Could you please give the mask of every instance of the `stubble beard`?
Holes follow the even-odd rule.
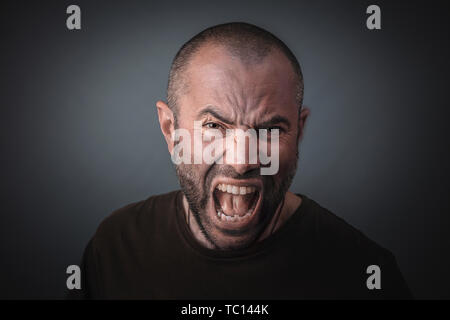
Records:
[[[297,146],[295,161],[294,160],[284,177],[280,177],[280,183],[277,184],[273,176],[259,175],[259,170],[250,172],[240,176],[231,166],[214,164],[208,169],[204,181],[199,177],[194,169],[195,165],[189,165],[183,164],[175,165],[175,169],[180,183],[181,188],[186,198],[190,210],[204,237],[217,249],[225,250],[230,249],[237,249],[250,246],[257,241],[260,236],[267,227],[289,188],[296,173],[299,154]],[[262,207],[259,216],[260,222],[258,225],[258,229],[253,231],[251,238],[246,240],[245,243],[234,245],[230,247],[219,246],[217,238],[214,235],[214,228],[206,211],[211,197],[211,184],[213,180],[217,175],[238,179],[244,179],[258,177],[262,178],[264,193],[262,200]]]

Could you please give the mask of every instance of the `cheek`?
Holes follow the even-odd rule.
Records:
[[[205,176],[208,171],[209,166],[208,165],[200,164],[192,164],[188,166],[190,166],[191,170],[195,175],[195,180],[200,182],[202,185],[205,179]]]
[[[280,173],[285,173],[287,170],[288,172],[297,160],[297,146],[296,141],[295,139],[291,139],[283,141],[282,142],[280,138],[279,149],[279,157]]]

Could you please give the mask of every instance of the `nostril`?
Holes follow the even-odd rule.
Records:
[[[257,177],[260,175],[259,168],[261,166],[254,164],[256,165],[250,164],[243,164],[239,165],[232,165],[237,173],[242,176],[249,177]]]

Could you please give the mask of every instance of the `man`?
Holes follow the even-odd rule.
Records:
[[[160,126],[176,169],[182,190],[152,197],[120,209],[104,220],[85,250],[82,272],[84,298],[210,299],[383,298],[410,298],[410,293],[391,253],[377,245],[348,224],[305,196],[288,191],[297,168],[298,148],[309,111],[302,106],[303,92],[303,78],[298,60],[283,42],[267,31],[247,23],[229,23],[206,29],[187,42],[178,52],[171,67],[166,103],[160,100],[156,103]],[[255,151],[249,144],[257,133],[257,152],[266,147],[266,159],[249,160]],[[215,141],[224,147],[213,150],[213,163],[203,160],[204,150]],[[251,130],[243,149],[235,150],[238,135]],[[261,173],[274,163],[276,171],[268,175]],[[195,136],[202,138],[200,150],[195,148]],[[235,161],[239,153],[246,161]],[[187,148],[180,151],[180,144]]]

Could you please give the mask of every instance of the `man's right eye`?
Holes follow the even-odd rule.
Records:
[[[222,127],[218,124],[213,122],[210,122],[205,124],[206,128],[211,129],[219,129]]]

